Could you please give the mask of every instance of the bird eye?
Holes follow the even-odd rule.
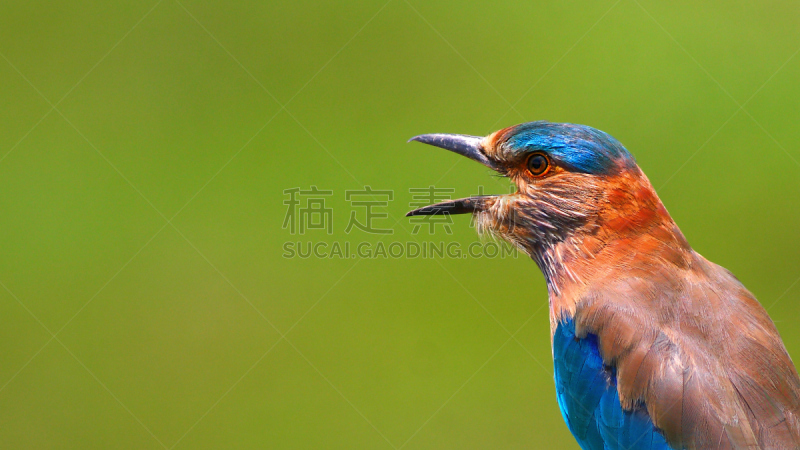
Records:
[[[528,170],[532,176],[542,176],[549,170],[550,164],[548,157],[542,153],[533,153],[528,159],[527,164]]]

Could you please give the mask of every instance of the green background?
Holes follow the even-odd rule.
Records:
[[[453,3],[406,0],[359,2],[202,2],[193,0],[45,2],[0,2],[0,437],[1,448],[576,448],[556,406],[552,376],[546,292],[542,276],[528,258],[284,259],[283,242],[459,242],[463,247],[478,240],[466,217],[454,218],[453,234],[410,234],[408,189],[436,185],[469,196],[483,184],[489,193],[506,193],[508,183],[461,157],[405,140],[426,131],[483,134],[520,122],[540,119],[588,124],[613,134],[633,152],[692,245],[706,257],[732,270],[768,309],[794,358],[800,358],[800,132],[800,12],[795,1],[657,2],[651,0]],[[285,188],[332,189],[333,236],[315,229],[301,236],[283,228]],[[344,230],[352,208],[343,192],[367,185],[396,192],[376,226],[395,230],[391,237]]]

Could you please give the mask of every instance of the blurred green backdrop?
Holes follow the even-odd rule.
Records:
[[[545,285],[535,265],[525,258],[284,258],[284,242],[457,242],[465,247],[478,240],[466,217],[455,218],[453,233],[411,234],[409,187],[455,188],[455,195],[505,192],[508,186],[485,169],[444,151],[405,142],[411,136],[427,132],[487,133],[519,122],[541,119],[589,124],[613,134],[633,152],[696,250],[733,271],[769,309],[796,361],[800,356],[800,131],[800,29],[797,2],[657,2],[650,0],[467,3],[402,0],[354,2],[46,1],[0,2],[0,448],[577,448],[559,414],[553,388]],[[282,227],[286,212],[284,189],[312,187],[334,191],[325,204],[333,211],[333,235],[312,229],[302,236]],[[376,226],[395,229],[391,236],[344,231],[352,208],[344,192],[365,186],[395,191]]]

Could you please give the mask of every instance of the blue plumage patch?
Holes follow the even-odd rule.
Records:
[[[559,324],[554,335],[553,344],[555,379],[558,403],[567,426],[584,450],[594,450],[631,449],[638,450],[669,450],[670,448],[663,437],[653,424],[646,410],[643,406],[631,411],[622,410],[616,384],[616,375],[614,369],[605,367],[601,359],[596,336],[591,334],[583,339],[576,339],[573,320],[569,319]]]
[[[545,151],[554,159],[567,169],[576,172],[602,175],[610,173],[622,163],[622,167],[632,167],[636,164],[633,156],[613,137],[599,130],[583,125],[552,123],[544,121],[538,121],[518,125],[511,130],[506,145],[510,149],[522,152],[527,152],[537,150]]]

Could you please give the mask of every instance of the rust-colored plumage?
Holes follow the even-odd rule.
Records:
[[[590,341],[602,360],[605,377],[591,378],[599,395],[613,388],[623,413],[649,418],[655,436],[645,445],[631,438],[633,448],[655,448],[662,437],[671,448],[800,448],[800,379],[772,321],[754,297],[731,273],[693,251],[631,155],[616,140],[598,130],[576,125],[535,122],[508,128],[484,138],[457,136],[455,145],[442,135],[425,135],[414,139],[455,151],[483,163],[513,179],[519,190],[511,195],[477,197],[423,208],[409,214],[433,214],[441,211],[474,213],[480,229],[512,242],[534,259],[546,277],[549,291],[551,331],[554,337],[565,324],[574,327],[574,339]],[[555,349],[557,386],[565,392],[564,403],[559,396],[568,425],[584,448],[628,448],[616,441],[624,434],[609,435],[601,399],[592,404],[592,390],[580,391],[575,377],[586,377],[586,362],[558,361],[565,357]],[[534,176],[525,163],[533,152],[544,152],[551,166],[543,176]],[[588,404],[586,413],[575,409]]]

